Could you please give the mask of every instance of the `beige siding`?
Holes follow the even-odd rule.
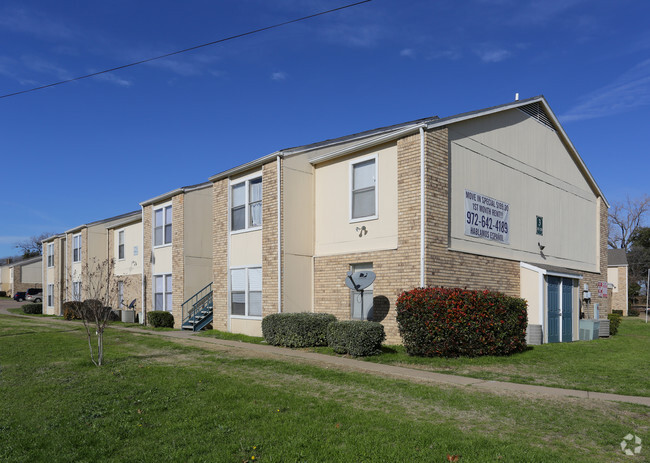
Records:
[[[113,252],[112,256],[115,260],[115,267],[114,271],[115,275],[142,275],[142,270],[141,266],[143,247],[143,238],[142,233],[143,229],[142,221],[130,224],[118,229],[112,230],[113,235],[111,247]],[[118,251],[119,243],[118,235],[120,231],[124,231],[124,258],[120,260]]]
[[[261,266],[262,262],[262,230],[253,230],[255,231],[237,233],[231,234],[231,244],[230,267],[255,266]]]
[[[542,309],[540,305],[540,274],[532,270],[524,268],[520,268],[520,297],[524,298],[527,302],[528,314],[528,323],[541,325],[544,317]],[[543,278],[541,280],[543,283]]]
[[[203,188],[185,193],[183,221],[184,233],[183,250],[185,275],[183,300],[187,300],[212,281],[212,188]]]
[[[392,249],[396,249],[398,245],[398,203],[397,148],[395,142],[376,148],[365,150],[355,154],[317,165],[315,169],[315,255],[319,256]],[[350,205],[351,201],[351,163],[373,155],[377,156],[377,177],[376,190],[378,209],[376,219],[360,221],[351,221]],[[367,233],[360,234],[360,228],[366,226]]]
[[[599,208],[598,199],[590,189],[578,167],[556,133],[518,110],[512,110],[503,113],[456,124],[449,129],[449,143],[451,155],[451,249],[466,252],[507,259],[551,265],[592,272],[599,270],[599,237],[598,232]],[[465,217],[464,193],[466,189],[508,203],[510,207],[510,244],[503,244],[464,235]],[[536,216],[544,217],[543,237],[536,234]],[[537,243],[545,246],[542,256]]]
[[[43,280],[42,279],[42,269],[43,263],[42,259],[38,261],[28,264],[22,266],[21,277],[21,283],[28,284],[36,284],[41,285]]]

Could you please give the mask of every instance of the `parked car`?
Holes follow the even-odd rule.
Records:
[[[28,301],[35,303],[38,303],[42,302],[43,295],[42,290],[43,289],[35,288],[29,288],[26,292],[25,296],[25,300]]]
[[[24,301],[26,296],[26,292],[16,292],[13,298],[14,300],[19,302]]]

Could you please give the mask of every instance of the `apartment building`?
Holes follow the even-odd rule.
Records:
[[[628,307],[629,303],[628,294],[628,283],[629,267],[625,249],[608,249],[608,266],[607,271],[609,284],[608,288],[611,301],[611,310],[621,310],[624,316],[628,316]]]
[[[35,257],[29,258],[14,262],[8,265],[10,293],[13,296],[16,292],[25,291],[30,288],[42,288],[42,260],[40,255]]]
[[[180,328],[183,318],[183,303],[212,282],[212,240],[211,236],[212,214],[212,183],[204,183],[180,188],[140,203],[142,211],[143,249],[143,264],[142,319],[150,310],[162,310],[172,312],[176,326]]]
[[[400,343],[394,303],[401,292],[420,286],[438,286],[496,290],[528,300],[530,331],[539,334],[532,342],[566,342],[578,339],[578,317],[594,317],[594,304],[598,304],[601,318],[609,311],[608,299],[594,290],[607,282],[607,201],[585,164],[542,96],[445,118],[431,117],[280,151],[212,176],[212,322],[215,329],[260,335],[262,317],[275,312],[328,312],[342,319],[368,319],[383,323],[389,343]],[[377,278],[363,294],[352,292],[344,285],[347,271],[372,270]],[[594,291],[587,301],[582,294],[585,283]]]
[[[111,275],[111,287],[118,293],[114,309],[121,310],[128,310],[142,311],[143,255],[143,238],[142,215],[141,210],[136,213],[131,214],[120,220],[111,222],[106,226],[108,243],[108,259],[112,264]]]

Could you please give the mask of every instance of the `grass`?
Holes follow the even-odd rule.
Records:
[[[244,357],[175,344],[158,338],[109,329],[106,334],[106,366],[97,369],[90,363],[84,334],[78,324],[42,326],[40,320],[0,315],[0,460],[10,462],[35,461],[208,461],[212,462],[403,461],[447,461],[447,455],[461,455],[459,462],[552,462],[629,461],[618,445],[630,431],[646,439],[650,426],[648,407],[571,399],[559,401],[494,395],[449,387],[436,387],[282,361]],[[650,451],[646,445],[639,458],[650,458]]]
[[[242,334],[232,333],[216,330],[208,330],[199,332],[199,336],[211,337],[217,339],[230,340],[244,342],[255,344],[266,344],[266,340],[262,337],[250,336]]]

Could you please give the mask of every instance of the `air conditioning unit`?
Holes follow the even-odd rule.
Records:
[[[594,340],[599,338],[600,321],[593,319],[583,319],[579,321],[579,340]]]

